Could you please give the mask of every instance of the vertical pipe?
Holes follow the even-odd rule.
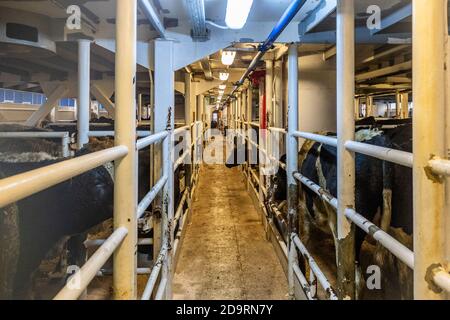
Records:
[[[185,104],[185,125],[190,126],[192,122],[192,106],[191,102],[192,90],[191,74],[187,72],[185,74],[185,100],[184,98]],[[191,150],[190,158],[190,162],[187,166],[186,175],[186,187],[191,188],[191,180],[194,170],[194,165],[195,153],[192,153],[192,149],[190,144],[194,137],[194,127],[191,127],[191,131],[187,132],[186,131],[186,135],[190,135],[190,141],[184,141],[186,148]],[[193,149],[195,150],[195,146]]]
[[[293,132],[298,131],[298,98],[298,48],[296,44],[291,44],[289,48],[288,65],[288,127],[287,144],[286,148],[287,152],[286,168],[288,197],[287,196],[288,214],[288,229],[290,236],[290,252],[295,249],[295,245],[292,240],[292,237],[298,233],[298,216],[297,207],[298,187],[297,182],[293,175],[298,169],[298,142],[297,138],[293,136]],[[292,257],[288,262],[289,266],[288,267],[289,272],[292,272],[294,262]],[[289,285],[291,298],[294,298],[293,283]]]
[[[278,60],[275,62],[274,73],[275,80],[274,91],[273,117],[273,122],[275,127],[280,128],[283,126],[283,102],[282,104],[283,98],[283,64],[282,60]]]
[[[248,137],[251,142],[253,142],[253,134],[249,131],[253,130],[250,124],[253,120],[253,109],[252,102],[253,104],[252,95],[252,86],[250,82],[247,91],[247,125]],[[253,147],[251,143],[249,143],[248,146],[248,161],[247,174],[249,178],[251,175],[251,166],[254,162],[254,160],[252,154]]]
[[[409,95],[407,92],[401,94],[401,110],[402,118],[405,119],[409,118]]]
[[[414,158],[413,175],[414,189],[413,193],[414,215],[414,250],[415,254],[414,275],[414,299],[445,299],[445,294],[438,290],[430,279],[434,265],[444,262],[444,221],[445,181],[432,174],[428,168],[428,162],[433,156],[445,157],[445,124],[443,115],[445,111],[445,75],[444,70],[445,62],[445,38],[447,18],[445,16],[447,1],[443,0],[428,1],[424,0],[413,0],[413,71],[414,112],[413,123],[414,128],[413,139]]]
[[[402,101],[402,96],[400,92],[397,92],[396,95],[396,118],[401,118],[402,116],[401,107],[402,106],[401,99]]]
[[[137,299],[136,278],[137,222],[136,218],[137,202],[137,166],[136,137],[136,55],[137,4],[135,0],[117,1],[116,8],[117,15],[116,30],[115,96],[116,107],[115,112],[115,146],[123,145],[128,148],[128,155],[115,162],[114,216],[114,228],[126,227],[128,234],[114,255],[114,267],[113,278],[114,298],[122,300]]]
[[[162,271],[162,279],[167,279],[167,287],[165,293],[165,299],[171,299],[172,295],[172,276],[173,272],[172,267],[172,246],[174,238],[174,231],[171,225],[174,214],[174,206],[173,199],[174,181],[173,144],[174,142],[173,131],[175,123],[174,120],[174,89],[173,52],[173,41],[163,40],[155,40],[155,47],[155,132],[160,132],[164,130],[169,130],[170,134],[163,144],[163,171],[168,174],[168,181],[163,190],[162,199],[159,199],[162,206],[162,246],[168,247],[168,252],[164,259]]]
[[[355,98],[354,102],[355,112],[355,120],[358,120],[360,116],[360,98]]]
[[[337,246],[338,280],[338,292],[341,299],[355,299],[355,293],[354,225],[345,217],[345,209],[355,207],[355,154],[345,149],[345,142],[349,140],[354,140],[355,136],[355,122],[353,105],[354,101],[355,83],[354,79],[355,71],[354,0],[338,0],[337,11],[337,125],[338,137],[337,160],[337,174],[338,188],[337,193],[339,201],[338,205],[337,228],[338,241]]]
[[[267,120],[268,124],[269,127],[273,126],[274,122],[274,112],[273,101],[274,71],[274,65],[273,60],[266,60],[265,63],[266,70],[265,83],[266,107],[268,115],[269,113],[268,122]]]
[[[142,103],[143,99],[142,98],[142,94],[139,94],[138,97],[138,106],[137,110],[138,114],[138,123],[141,123],[142,119]]]
[[[80,149],[89,142],[88,131],[89,133],[90,109],[90,40],[78,40],[78,84],[77,125],[78,136],[77,137],[77,147]]]
[[[288,112],[288,128],[287,151],[287,175],[288,205],[289,227],[290,233],[297,233],[298,229],[298,215],[296,210],[297,206],[297,194],[298,187],[297,182],[293,175],[298,169],[298,139],[292,134],[299,129],[298,123],[298,50],[297,44],[291,44],[289,48],[289,59],[288,63],[289,67],[288,76],[289,101]]]

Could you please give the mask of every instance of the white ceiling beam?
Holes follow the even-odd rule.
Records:
[[[336,10],[337,4],[337,0],[326,0],[318,1],[316,0],[316,5],[314,9],[310,11],[306,18],[300,23],[299,28],[299,32],[303,35],[308,33],[317,26]]]

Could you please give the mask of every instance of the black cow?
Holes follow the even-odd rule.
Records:
[[[102,166],[28,197],[1,209],[0,227],[2,238],[0,242],[0,299],[17,299],[30,297],[30,292],[32,276],[49,251],[63,238],[83,233],[102,222],[112,217],[114,188],[113,181],[109,171]],[[3,178],[56,163],[62,160],[53,160],[34,163],[27,162],[19,163],[0,163],[0,174]],[[86,149],[79,152],[77,157],[90,151]]]
[[[408,236],[412,233],[412,176],[411,169],[381,161],[361,154],[356,154],[356,181],[355,199],[356,211],[370,221],[373,221],[378,211],[383,212],[381,225],[387,225],[386,230],[399,240],[411,246]],[[300,173],[326,190],[335,197],[337,196],[337,159],[336,148],[308,141],[303,146],[299,154]],[[331,234],[336,242],[336,211],[308,188],[301,185],[299,197],[303,206],[300,211],[300,233],[304,241],[308,241],[310,232],[315,229]],[[412,125],[405,125],[386,131],[383,135],[376,131],[359,131],[356,135],[365,136],[368,140],[364,143],[411,152],[412,148]],[[375,258],[381,266],[387,255],[397,270],[393,272],[404,283],[401,292],[403,298],[409,298],[411,294],[411,273],[404,264],[395,259],[385,251],[381,253],[377,253]],[[272,181],[272,186],[269,191],[270,196],[269,203],[279,203],[286,199],[286,173],[281,168]],[[357,262],[360,257],[361,247],[366,235],[360,228],[356,228],[355,241],[355,255]],[[391,202],[393,210],[386,210]],[[280,161],[285,162],[285,155]],[[384,213],[389,213],[385,218]],[[371,132],[376,133],[373,137]]]

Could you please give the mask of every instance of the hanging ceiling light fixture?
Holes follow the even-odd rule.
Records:
[[[236,51],[222,51],[222,55],[221,59],[222,63],[223,64],[227,66],[231,66],[233,63],[235,59],[236,55]]]
[[[244,26],[247,20],[252,6],[253,0],[228,0],[227,5],[226,15],[225,22],[227,26],[231,29],[242,29]]]
[[[227,81],[229,77],[229,73],[227,72],[220,72],[219,75],[220,80],[223,81]]]
[[[225,90],[226,88],[226,84],[221,84],[223,85],[219,85],[219,89],[221,90]]]
[[[224,94],[224,90],[219,90],[218,93],[219,91],[219,95],[223,95]]]

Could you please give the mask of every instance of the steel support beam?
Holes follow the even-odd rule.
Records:
[[[288,195],[287,199],[288,209],[288,225],[289,233],[292,237],[298,234],[298,223],[299,223],[297,210],[298,192],[298,185],[297,181],[294,177],[294,173],[298,170],[298,141],[294,134],[299,129],[298,110],[298,91],[298,47],[295,43],[289,46],[288,67],[288,125],[287,146],[286,144],[287,154],[286,172],[287,176],[287,187]],[[295,294],[294,289],[294,283],[290,280],[289,287],[289,294],[293,299]],[[293,270],[293,264],[296,263],[289,258],[289,265],[288,270]],[[289,242],[290,248],[294,246],[293,240]]]
[[[337,178],[338,184],[337,193],[338,197],[337,232],[338,294],[341,299],[355,299],[355,257],[354,236],[355,226],[346,218],[345,210],[349,208],[355,209],[355,155],[346,149],[345,145],[346,141],[355,140],[355,126],[354,105],[355,85],[354,81],[355,67],[355,43],[354,0],[338,0],[337,9],[337,128],[338,134],[337,157]]]
[[[77,112],[77,148],[82,149],[84,145],[89,142],[88,131],[89,133],[90,111],[90,106],[91,102],[90,97],[90,48],[91,44],[89,40],[78,40],[78,89]]]
[[[141,11],[146,17],[149,21],[150,23],[158,33],[161,38],[166,39],[166,34],[165,36],[166,31],[164,25],[161,21],[155,9],[151,3],[150,4],[150,0],[138,0],[139,4],[139,7]]]
[[[167,286],[165,289],[165,299],[171,299],[172,295],[172,288],[171,290],[173,272],[172,267],[172,247],[174,240],[173,227],[171,225],[174,215],[173,192],[173,173],[174,169],[173,142],[173,132],[175,124],[174,117],[175,113],[174,108],[175,103],[174,98],[174,88],[175,84],[174,73],[174,58],[173,41],[157,40],[154,42],[155,58],[155,133],[165,130],[169,130],[169,136],[164,144],[163,158],[161,158],[161,154],[157,152],[154,160],[161,159],[159,164],[163,167],[163,172],[168,174],[168,181],[163,189],[163,193],[159,203],[162,207],[162,219],[161,224],[162,248],[167,248],[167,253],[164,259],[162,273],[162,281],[166,280]],[[155,168],[159,167],[155,161]]]
[[[299,34],[303,35],[310,32],[324,20],[334,12],[336,12],[337,0],[328,0],[326,1],[320,1],[320,4],[313,10],[308,14],[307,18],[302,21],[299,25]]]
[[[137,264],[136,254],[137,246],[137,185],[138,177],[137,170],[136,131],[136,87],[135,83],[136,69],[137,12],[137,0],[129,0],[125,1],[117,1],[116,6],[117,17],[116,22],[116,42],[115,97],[116,101],[115,146],[125,146],[129,149],[127,156],[115,162],[114,209],[114,229],[125,227],[129,232],[114,255],[114,265],[113,280],[114,298],[120,300],[135,300],[137,296],[136,268]]]
[[[95,85],[91,85],[91,92],[92,94],[98,101],[100,103],[104,106],[111,118],[114,119],[115,113],[115,105],[105,93],[99,88]]]
[[[192,25],[191,35],[194,40],[200,41],[204,41],[208,40],[209,35],[206,27],[205,6],[204,0],[185,0],[190,18]]]
[[[47,98],[47,102],[45,103],[29,117],[25,123],[26,126],[37,126],[58,104],[59,100],[65,96],[69,91],[65,84],[60,84]]]
[[[375,34],[380,33],[385,30],[404,20],[412,15],[412,3],[408,3],[408,4],[404,6],[387,16],[382,18],[381,21],[381,28],[379,29],[375,29],[371,30],[372,34]]]
[[[444,207],[445,201],[445,180],[429,171],[429,160],[434,157],[448,158],[445,148],[445,89],[445,38],[448,37],[446,25],[447,21],[446,12],[447,0],[413,0],[413,74],[414,110],[413,123],[414,129],[413,136],[414,164],[413,168],[414,242],[415,263],[414,268],[414,298],[419,300],[426,299],[445,299],[445,293],[436,286],[432,279],[439,264],[445,262],[445,213]]]

